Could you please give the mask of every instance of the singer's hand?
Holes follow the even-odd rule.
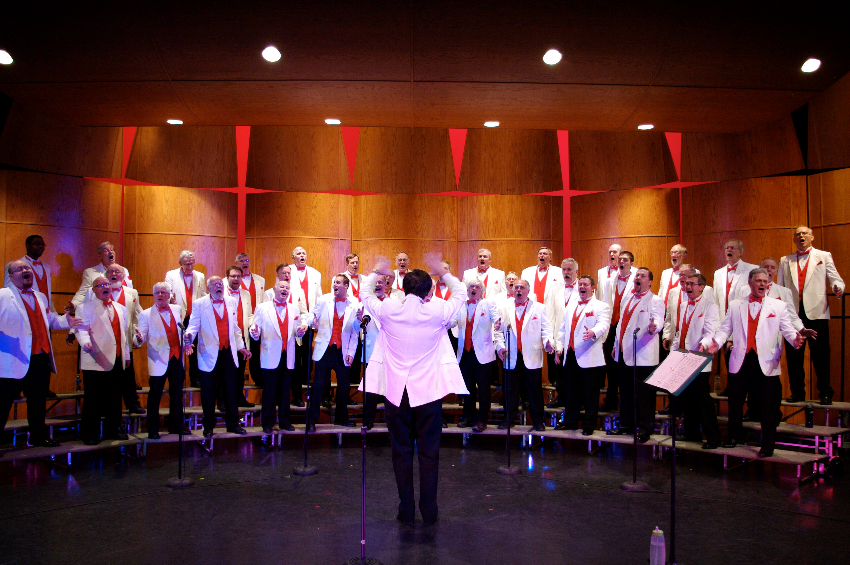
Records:
[[[194,346],[190,343],[183,346],[183,352],[188,355],[192,354],[194,350]]]
[[[138,329],[136,329],[135,332],[136,341],[139,343],[142,343],[143,341],[142,335]]]
[[[554,352],[554,348],[551,342],[547,341],[544,345],[544,349],[546,352],[550,354]]]
[[[651,335],[655,334],[658,328],[658,327],[654,319],[653,318],[647,328],[647,330]]]
[[[502,322],[501,324],[501,319],[497,319],[497,320],[494,325],[494,330],[498,331],[502,329],[501,328]]]
[[[260,332],[258,326],[254,325],[249,329],[249,334],[254,341],[259,340],[260,336]]]
[[[244,359],[246,360],[250,359],[252,355],[250,351],[246,348],[242,348],[237,351],[242,354]]]
[[[94,345],[90,342],[82,346],[83,350],[87,353],[92,353],[94,350]]]
[[[670,346],[671,340],[669,339],[666,339],[662,340],[662,346],[663,346],[665,350],[669,351],[670,350]]]
[[[597,339],[595,334],[592,330],[588,329],[587,328],[583,334],[583,341],[588,341]]]
[[[66,317],[68,321],[69,327],[70,329],[74,329],[82,324],[82,320],[78,319],[73,316],[73,314],[67,314]]]
[[[703,353],[707,352],[706,351],[704,346],[702,345],[704,344],[700,344],[698,348],[698,352]]]
[[[707,352],[713,355],[718,351],[719,347],[719,346],[716,341],[712,340],[712,341],[708,348]]]
[[[804,329],[799,332],[804,338],[816,340],[817,336],[817,332],[815,330],[806,328],[808,329]]]
[[[345,363],[348,367],[349,366],[352,364],[353,360],[353,356],[349,355],[348,354],[345,358]]]
[[[68,333],[66,337],[65,341],[67,345],[73,345],[76,340],[75,334],[73,333]]]
[[[303,337],[307,330],[307,326],[306,325],[302,325],[296,329],[296,336],[299,338]]]
[[[172,292],[169,300],[169,304],[175,304],[177,303],[176,299],[176,295],[173,293]]]
[[[554,360],[556,364],[560,364],[561,351],[556,351],[555,353]]]
[[[498,349],[497,354],[500,359],[500,360],[504,361],[505,357],[506,350],[507,349],[503,348],[499,350]]]
[[[363,315],[363,307],[361,306],[357,311],[357,319],[358,321],[362,321]]]

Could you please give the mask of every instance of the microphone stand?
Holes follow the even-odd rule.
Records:
[[[637,473],[637,404],[638,400],[637,388],[638,384],[637,375],[637,334],[641,328],[635,328],[633,335],[633,353],[634,357],[633,372],[633,445],[633,480],[624,482],[621,486],[622,489],[631,492],[645,492],[649,490],[648,485],[644,482],[639,482],[636,477]]]
[[[183,426],[185,425],[184,418],[184,398],[182,386],[184,376],[182,374],[177,392],[173,390],[169,386],[169,396],[176,393],[180,395],[180,407],[179,411],[180,431],[178,439],[178,474],[176,478],[172,478],[167,481],[167,486],[174,488],[186,488],[194,485],[194,481],[188,477],[183,477],[184,460],[184,439]],[[177,340],[182,344],[184,328],[178,321],[176,326],[181,330]],[[181,352],[182,359],[186,364],[184,366],[184,372],[187,364],[187,354]]]
[[[505,333],[506,347],[506,354],[504,364],[504,384],[503,391],[505,411],[506,435],[506,444],[505,449],[507,464],[497,467],[497,473],[504,475],[516,475],[520,474],[520,468],[511,466],[510,430],[513,422],[513,419],[510,410],[511,399],[510,394],[510,338],[511,328],[508,326]]]
[[[311,380],[310,376],[311,372],[312,350],[312,328],[309,328],[305,335],[307,339],[306,347],[308,352],[307,367],[308,378],[307,381],[307,400],[306,407],[305,430],[303,446],[303,460],[302,464],[295,467],[292,474],[303,476],[315,475],[319,470],[314,466],[308,464],[308,435],[311,401]]]
[[[366,403],[366,384],[365,355],[367,326],[370,321],[369,316],[365,316],[361,322],[361,329],[363,332],[363,346],[361,352],[361,365],[364,369],[362,382],[363,392],[364,418],[361,427],[361,437],[362,441],[361,456],[361,528],[360,557],[354,557],[345,562],[345,565],[355,565],[360,564],[367,565],[383,565],[376,558],[366,558],[366,544],[365,540],[366,532],[365,526],[366,512],[366,441],[368,429],[366,423],[365,417]]]

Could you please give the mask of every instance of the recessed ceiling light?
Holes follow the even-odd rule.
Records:
[[[273,46],[267,46],[262,52],[263,58],[270,62],[278,62],[281,58],[281,54],[278,49]]]
[[[554,65],[561,61],[563,55],[559,51],[554,49],[551,49],[545,53],[543,57],[544,62],[549,65]]]
[[[814,58],[810,58],[802,65],[801,70],[806,73],[814,72],[814,71],[818,70],[821,64],[820,60]]]
[[[0,50],[0,64],[2,64],[7,65],[12,64],[13,60],[11,56],[8,52],[4,50]]]
[[[489,128],[498,127],[500,124],[500,122],[496,121],[486,121],[488,122],[484,122],[484,126]]]
[[[341,124],[341,120],[337,119],[329,118],[324,120],[327,125],[339,125]]]
[[[642,130],[650,130],[654,128],[654,125],[652,124],[642,124],[637,127],[637,129]]]
[[[168,119],[167,122],[168,124],[175,125],[182,125],[183,123],[183,121],[178,119]]]

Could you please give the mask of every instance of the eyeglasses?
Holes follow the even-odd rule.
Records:
[[[97,288],[107,288],[111,286],[109,283],[103,283],[96,285],[92,285],[95,286]]]

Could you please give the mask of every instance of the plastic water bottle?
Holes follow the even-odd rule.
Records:
[[[665,565],[666,561],[666,548],[663,531],[662,531],[656,526],[652,533],[650,551],[650,565]]]

